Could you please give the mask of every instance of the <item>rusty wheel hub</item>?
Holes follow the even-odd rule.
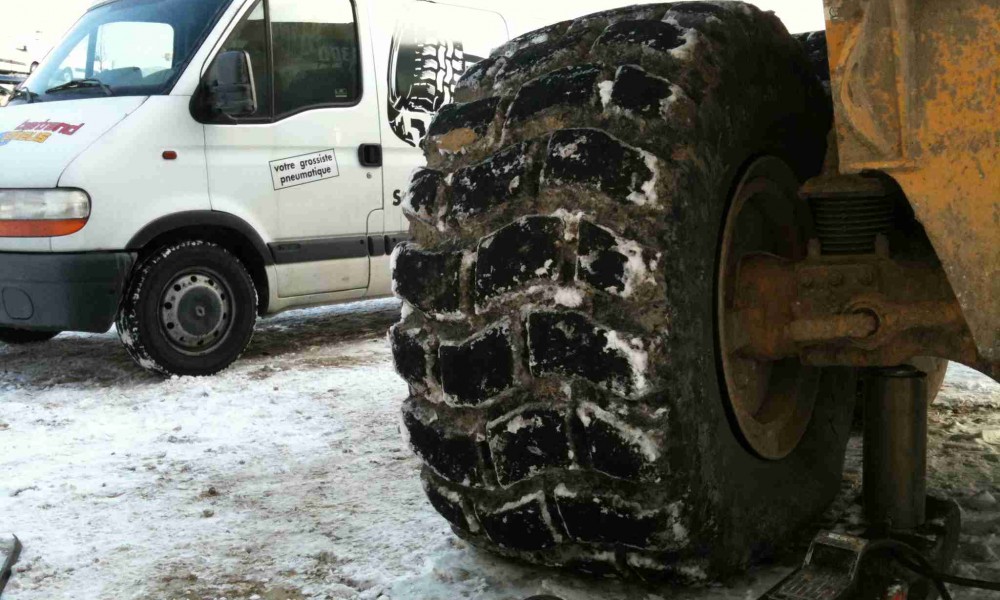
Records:
[[[788,456],[797,446],[809,425],[818,389],[820,369],[805,365],[796,357],[769,360],[746,350],[750,344],[748,322],[781,323],[781,319],[743,303],[746,293],[738,293],[739,269],[759,256],[773,262],[775,258],[790,262],[802,260],[806,256],[812,227],[808,208],[798,195],[799,182],[789,168],[778,158],[764,157],[750,165],[735,192],[725,221],[718,272],[718,336],[721,365],[729,401],[729,413],[745,444],[762,458],[776,460]],[[793,298],[795,290],[784,289],[787,278],[774,277],[774,289],[762,288],[765,294]]]

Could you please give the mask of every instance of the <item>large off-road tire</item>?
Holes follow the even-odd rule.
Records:
[[[824,508],[839,488],[856,382],[852,369],[811,369],[803,396],[794,398],[811,416],[775,460],[759,458],[736,425],[722,373],[716,284],[729,199],[747,164],[766,154],[765,170],[792,166],[792,190],[821,166],[830,119],[829,106],[800,46],[773,16],[739,3],[692,2],[621,9],[562,23],[513,41],[465,74],[458,91],[460,104],[446,107],[432,125],[427,142],[428,169],[416,173],[405,201],[414,241],[393,254],[394,291],[406,301],[403,321],[390,332],[397,370],[411,387],[402,415],[411,446],[425,463],[422,476],[430,501],[463,539],[508,556],[592,572],[697,581],[743,567]]]
[[[41,331],[30,331],[4,327],[0,327],[0,343],[12,345],[19,345],[44,342],[50,340],[61,332]]]
[[[226,368],[239,358],[251,340],[257,316],[257,293],[250,275],[239,259],[221,246],[200,240],[190,240],[170,244],[150,254],[136,269],[131,278],[117,316],[117,329],[124,347],[137,364],[148,370],[165,375],[212,375]]]

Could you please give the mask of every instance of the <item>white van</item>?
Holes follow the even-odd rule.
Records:
[[[62,331],[105,332],[115,320],[124,345],[141,366],[166,374],[212,374],[231,364],[248,345],[257,315],[390,294],[389,254],[408,229],[399,205],[412,171],[424,162],[420,146],[434,112],[449,102],[456,83],[466,69],[508,39],[507,25],[499,13],[415,0],[112,0],[94,6],[81,18],[0,111],[0,343],[43,341]]]

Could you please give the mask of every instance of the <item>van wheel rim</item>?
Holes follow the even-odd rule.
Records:
[[[198,269],[181,273],[164,289],[160,303],[160,324],[166,338],[175,349],[185,354],[197,356],[207,354],[224,341],[230,331],[233,315],[232,293],[225,281],[215,273],[205,269]]]
[[[799,261],[806,256],[811,226],[811,217],[807,207],[798,195],[798,181],[792,172],[780,159],[765,156],[751,164],[735,192],[725,220],[718,272],[717,315],[719,350],[729,414],[745,445],[761,458],[776,460],[784,458],[793,452],[803,437],[811,420],[819,385],[820,369],[803,364],[796,358],[768,360],[747,356],[741,352],[739,327],[734,325],[739,308],[735,305],[737,273],[740,260],[748,255],[766,254]]]

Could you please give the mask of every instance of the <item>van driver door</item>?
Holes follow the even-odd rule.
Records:
[[[206,146],[213,209],[233,212],[265,230],[276,265],[279,297],[287,298],[367,288],[370,274],[368,235],[369,216],[382,208],[379,112],[375,99],[374,64],[370,52],[364,52],[367,26],[351,0],[260,0],[246,11],[218,51],[244,50],[250,55],[257,98],[256,113],[229,123],[221,122],[206,125]]]

